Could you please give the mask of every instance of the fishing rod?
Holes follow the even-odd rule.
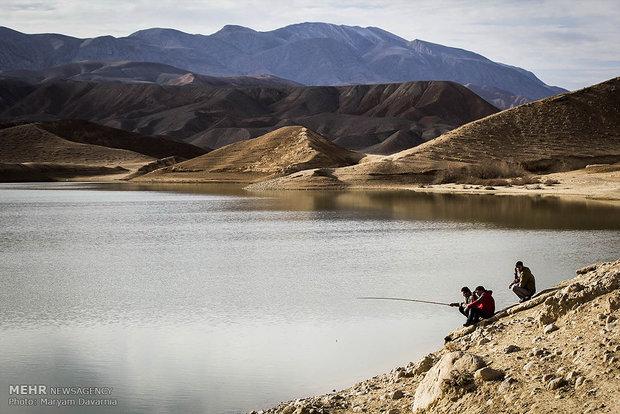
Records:
[[[441,305],[448,306],[452,306],[448,303],[445,303],[432,301],[413,299],[406,298],[386,297],[360,297],[356,299],[367,300],[385,300],[404,301],[422,303]]]

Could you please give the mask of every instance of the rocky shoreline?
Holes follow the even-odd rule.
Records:
[[[587,266],[577,271],[577,276],[541,293],[530,301],[499,311],[494,317],[479,324],[453,332],[447,337],[445,346],[415,362],[359,383],[345,390],[324,395],[282,403],[273,408],[251,413],[304,414],[351,413],[454,413],[458,412],[479,413],[620,413],[620,402],[617,398],[620,383],[620,260]]]

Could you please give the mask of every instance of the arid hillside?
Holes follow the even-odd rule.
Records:
[[[206,149],[215,149],[232,143],[257,137],[284,126],[301,125],[318,132],[339,145],[349,149],[384,154],[411,148],[463,124],[497,112],[496,108],[465,87],[454,82],[434,81],[371,85],[303,87],[265,79],[253,79],[257,83],[223,84],[184,74],[171,84],[60,80],[31,84],[12,78],[0,79],[0,121],[48,121],[68,119],[81,119],[145,135],[160,135],[184,141]]]
[[[552,171],[576,169],[596,162],[597,157],[615,157],[616,161],[620,161],[620,78],[615,78],[606,82],[584,89],[520,106],[465,125],[433,141],[414,149],[395,154],[390,158],[397,162],[437,161],[476,164],[487,162],[512,161],[519,163],[529,171]]]
[[[0,125],[0,181],[15,181],[67,179],[77,177],[125,174],[148,163],[154,162],[158,159],[183,160],[204,154],[206,150],[184,143],[176,142],[165,138],[144,136],[83,121],[58,121],[49,123],[8,125]]]
[[[620,77],[577,91],[531,103],[498,113],[467,124],[414,148],[383,157],[368,157],[356,166],[336,169],[332,172],[333,181],[344,187],[357,187],[400,185],[474,181],[575,170],[594,164],[613,164],[620,161]],[[262,188],[307,188],[306,174],[298,174],[262,184]],[[608,173],[618,175],[617,169],[610,169]]]
[[[320,135],[300,125],[282,128],[257,138],[228,145],[196,158],[169,167],[163,168],[139,178],[144,181],[224,181],[251,182],[277,175],[284,175],[303,170],[315,168],[333,168],[355,164],[363,155],[337,146]]]
[[[62,120],[37,124],[40,128],[74,142],[101,146],[105,147],[129,150],[156,158],[162,158],[174,156],[181,159],[190,159],[205,154],[207,150],[190,144],[173,140],[159,136],[146,136],[81,120]]]
[[[69,164],[86,164],[107,166],[150,161],[154,158],[135,152],[126,150],[74,142],[54,134],[35,124],[26,124],[0,130],[0,162],[11,163],[46,162]]]

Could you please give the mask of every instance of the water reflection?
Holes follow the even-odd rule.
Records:
[[[103,186],[97,185],[93,188],[121,190],[162,191],[199,194],[215,194],[229,196],[268,198],[257,207],[266,210],[317,211],[353,211],[387,219],[397,219],[472,222],[488,223],[511,228],[540,229],[620,229],[620,217],[617,206],[594,200],[575,200],[549,196],[475,195],[429,193],[406,191],[370,191],[326,192],[304,191],[246,192],[241,185],[195,184],[112,184]],[[255,209],[258,205],[252,204],[250,208]]]

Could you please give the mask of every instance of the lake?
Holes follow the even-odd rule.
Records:
[[[563,202],[555,198],[498,196],[466,196],[396,192],[311,192],[247,193],[235,186],[191,185],[184,186],[72,183],[0,184],[0,413],[96,412],[101,413],[236,413],[273,406],[277,402],[332,391],[415,360],[441,346],[445,335],[465,322],[455,308],[415,303],[357,300],[361,296],[398,296],[445,302],[459,301],[461,286],[492,288],[499,309],[517,300],[508,289],[515,260],[523,260],[534,272],[539,290],[574,275],[575,269],[596,261],[618,259],[620,240],[620,216],[617,209],[597,202]],[[8,407],[10,384],[42,384],[48,386],[106,387],[118,406],[86,408]]]

